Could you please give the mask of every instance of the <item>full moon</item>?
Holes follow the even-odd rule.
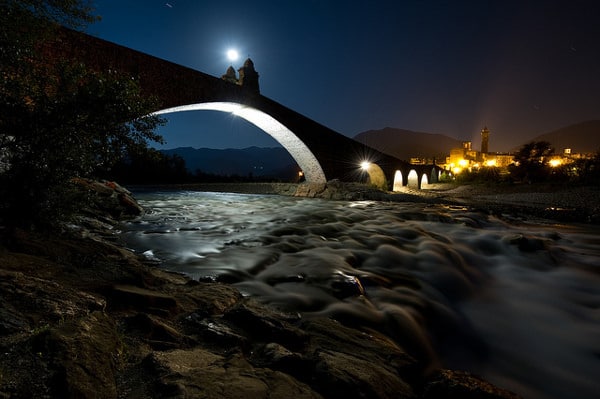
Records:
[[[231,49],[227,51],[227,56],[230,61],[234,61],[238,59],[239,57],[239,56],[238,52],[234,49]]]

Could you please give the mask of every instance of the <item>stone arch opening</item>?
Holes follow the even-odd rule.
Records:
[[[367,183],[372,185],[380,189],[387,190],[387,181],[384,173],[381,167],[377,164],[368,162],[364,162],[362,165],[362,169],[368,174],[368,181]]]
[[[408,172],[407,182],[407,186],[413,188],[419,188],[419,177],[417,172],[415,169],[411,169],[409,173]]]
[[[392,191],[401,191],[403,186],[403,176],[401,171],[397,169],[394,175],[394,179],[392,189]]]
[[[428,188],[429,184],[429,178],[427,173],[423,173],[421,177],[420,182],[419,188],[422,189]]]
[[[327,180],[320,164],[312,152],[294,133],[281,123],[269,115],[255,108],[232,102],[208,102],[179,106],[165,109],[155,112],[156,115],[179,112],[205,110],[227,112],[242,118],[256,126],[272,137],[284,147],[294,159],[302,171],[307,183],[315,183],[324,184]]]
[[[438,170],[434,167],[433,167],[431,171],[429,183],[431,184],[436,183],[438,183],[440,179],[440,174]]]

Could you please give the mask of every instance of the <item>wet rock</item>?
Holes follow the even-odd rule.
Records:
[[[310,381],[314,375],[315,362],[301,353],[293,352],[282,345],[272,342],[257,348],[252,359],[253,364],[258,365],[285,372],[296,377],[302,381]]]
[[[193,313],[185,317],[183,322],[189,335],[198,336],[199,340],[212,343],[224,347],[235,347],[246,351],[250,346],[250,342],[248,338],[230,326],[219,318],[205,318],[195,313]]]
[[[109,217],[117,220],[137,216],[143,214],[143,209],[132,196],[131,192],[126,189],[115,182],[109,181],[99,181],[91,179],[77,178],[71,181],[88,194],[89,201],[86,211],[90,214],[101,217]]]
[[[104,309],[106,303],[103,299],[89,293],[68,289],[64,289],[51,279],[34,277],[20,272],[0,270],[0,298],[3,302],[0,306],[0,312],[7,316],[0,325],[4,326],[6,333],[13,332],[24,329],[32,328],[58,321],[63,321],[86,314],[91,311]]]
[[[117,285],[112,288],[109,305],[114,308],[121,309],[129,308],[148,311],[162,314],[166,312],[176,312],[178,307],[177,301],[170,295],[155,291],[135,286],[125,285]]]
[[[408,382],[420,377],[424,372],[415,360],[405,351],[385,336],[375,331],[367,330],[359,330],[345,326],[333,320],[324,318],[305,320],[300,327],[309,337],[307,352],[317,354],[323,351],[330,353],[338,352],[359,358],[367,363],[384,365],[388,370],[398,374],[402,378]]]
[[[114,322],[106,315],[100,312],[95,312],[86,317],[68,322],[39,334],[35,339],[34,349],[38,354],[40,361],[50,363],[53,371],[50,377],[52,397],[73,398],[117,398],[117,391],[115,381],[116,358],[120,342]]]
[[[355,276],[348,275],[341,272],[337,272],[331,277],[330,284],[330,288],[334,296],[339,299],[343,299],[349,297],[356,296],[360,296],[366,294],[360,280]]]
[[[126,331],[137,335],[147,343],[154,349],[160,350],[171,349],[180,347],[184,344],[190,344],[191,340],[172,327],[156,317],[143,313],[139,313],[136,315],[125,319]]]
[[[327,184],[313,183],[304,183],[298,185],[296,189],[295,196],[302,197],[306,197],[313,198],[319,196],[321,196],[327,187]]]
[[[0,306],[0,335],[6,335],[28,330],[29,328],[29,324],[27,320],[16,310],[9,304],[1,303]]]
[[[182,289],[186,299],[192,302],[190,305],[195,313],[205,317],[213,315],[219,315],[224,313],[242,300],[242,296],[240,292],[232,286],[216,283],[194,283],[188,285]]]
[[[509,244],[517,246],[521,251],[526,252],[533,252],[546,249],[546,243],[541,239],[533,238],[524,236],[524,235],[519,234],[514,236],[508,237],[507,240]]]
[[[307,385],[298,381],[292,377],[283,373],[265,368],[257,368],[253,366],[239,354],[234,354],[227,356],[222,356],[203,349],[196,349],[189,351],[176,350],[167,352],[155,352],[148,356],[144,363],[149,374],[155,378],[155,394],[159,397],[184,398],[193,397],[220,398],[320,398],[319,394],[315,392]]]
[[[422,397],[424,399],[517,399],[521,397],[509,391],[501,389],[471,374],[465,372],[448,370],[440,370],[432,376],[426,385]]]
[[[374,397],[379,398],[392,398],[396,399],[407,398],[415,398],[416,396],[409,384],[404,381],[396,374],[379,363],[372,363],[348,354],[332,351],[323,351],[317,354],[318,362],[315,369],[315,378],[322,393],[327,397],[366,398]]]
[[[247,300],[242,302],[223,315],[224,319],[235,326],[244,331],[247,336],[256,342],[276,342],[281,344],[288,348],[296,348],[304,345],[308,337],[303,331],[292,324],[300,320],[299,315],[294,315],[281,312],[262,306],[253,300]]]

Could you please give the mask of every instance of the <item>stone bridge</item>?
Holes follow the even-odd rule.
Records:
[[[254,70],[252,61],[248,60],[240,70],[240,79],[236,82],[235,71],[231,69],[221,79],[129,48],[78,32],[63,29],[56,41],[51,45],[53,56],[75,58],[80,59],[90,67],[101,71],[116,70],[129,74],[139,80],[143,92],[158,98],[161,105],[156,114],[197,110],[213,110],[231,113],[247,120],[273,137],[290,153],[302,171],[308,183],[325,183],[329,180],[368,182],[383,189],[394,191],[409,184],[420,189],[423,182],[430,183],[437,182],[441,169],[434,165],[414,165],[371,148],[330,129],[260,94],[258,87],[258,75]]]

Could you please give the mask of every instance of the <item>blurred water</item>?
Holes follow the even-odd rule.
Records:
[[[151,212],[140,220],[125,224],[122,238],[126,245],[169,269],[183,272],[198,279],[211,279],[232,283],[245,294],[285,309],[300,312],[304,317],[327,316],[346,324],[378,330],[388,335],[429,367],[441,366],[471,371],[526,398],[597,398],[600,387],[600,233],[598,227],[502,220],[465,209],[412,203],[348,202],[274,196],[192,192],[136,193],[142,205]]]

